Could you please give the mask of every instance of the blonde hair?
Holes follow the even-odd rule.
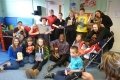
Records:
[[[77,54],[78,51],[78,47],[76,46],[71,46],[70,49],[72,49],[76,51]]]
[[[116,80],[120,80],[120,54],[113,52],[108,52],[104,54],[103,54],[102,58],[102,62],[101,66],[103,70],[108,77],[113,78]]]
[[[34,40],[30,37],[28,37],[27,40],[27,42],[32,41]]]
[[[75,12],[72,10],[69,11],[69,16],[71,12],[72,13],[74,18],[75,16]]]
[[[12,41],[12,46],[14,51],[16,51],[16,48],[18,48],[18,52],[20,49],[20,42],[19,38],[15,37],[14,37]],[[14,41],[17,39],[19,43],[18,46],[18,47],[15,46]]]

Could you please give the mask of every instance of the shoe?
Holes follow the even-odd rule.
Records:
[[[55,73],[52,72],[52,73],[45,74],[44,78],[54,78],[55,74]]]
[[[32,70],[34,69],[30,69],[29,72],[30,75],[32,79],[35,79],[39,72],[39,70],[38,69]]]
[[[25,71],[27,78],[30,79],[31,77],[30,73],[29,72],[30,69],[27,68]]]
[[[52,69],[53,71],[53,65],[50,64],[48,67],[48,71],[49,73]]]

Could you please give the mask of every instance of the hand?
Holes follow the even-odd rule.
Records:
[[[57,26],[55,27],[59,29],[59,26]]]
[[[85,42],[85,45],[88,46],[89,46],[89,42]]]
[[[19,61],[18,62],[22,60],[15,59],[17,60],[15,61]]]
[[[100,24],[101,27],[106,27],[102,24]]]
[[[82,72],[82,76],[81,76],[83,80],[94,80],[93,76],[89,73],[87,72]]]
[[[27,52],[30,54],[33,52],[31,51]]]
[[[71,70],[67,73],[70,75],[74,74],[73,73],[73,71]]]
[[[44,60],[40,58],[41,63],[42,61]]]
[[[72,24],[67,24],[67,26],[70,26]]]
[[[48,34],[50,32],[46,32],[43,34]]]

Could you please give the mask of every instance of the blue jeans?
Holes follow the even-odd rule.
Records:
[[[28,55],[30,56],[25,56],[23,61],[26,65],[28,63],[33,64],[35,60],[34,56],[32,55]]]
[[[54,80],[74,80],[78,79],[78,76],[74,74],[70,75],[65,76],[67,75],[65,75],[65,70],[60,70],[62,71],[57,71],[56,76],[55,74]]]
[[[16,62],[18,61],[10,60],[11,65],[10,66],[4,65],[2,66],[4,66],[4,70],[14,70],[20,68],[18,67],[23,67],[24,66],[24,62],[22,61]]]

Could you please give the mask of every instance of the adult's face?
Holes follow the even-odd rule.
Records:
[[[93,29],[96,33],[98,30],[98,25],[96,24],[93,25]]]
[[[54,15],[54,12],[50,10],[49,12],[50,16]]]
[[[95,14],[98,18],[99,17],[101,16],[100,13],[100,12],[96,12]]]
[[[61,19],[62,19],[62,15],[60,14],[58,14],[58,18]]]
[[[65,36],[64,35],[60,35],[59,37],[59,41],[62,42],[65,40]]]
[[[73,17],[74,13],[73,15],[73,12],[70,12],[69,15],[71,17]]]

